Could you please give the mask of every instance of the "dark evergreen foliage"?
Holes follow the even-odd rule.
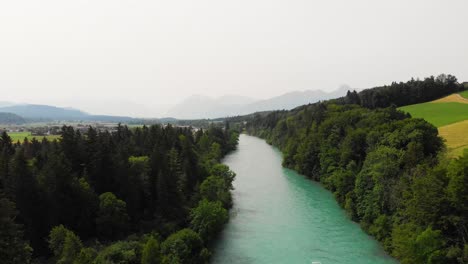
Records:
[[[119,125],[115,132],[99,131],[91,127],[84,133],[67,126],[62,127],[62,140],[50,142],[33,140],[14,145],[6,132],[0,137],[0,192],[5,194],[0,197],[1,219],[4,223],[0,241],[16,247],[2,252],[2,263],[29,263],[32,248],[24,241],[30,241],[35,257],[50,258],[60,263],[84,263],[91,260],[98,264],[113,261],[120,263],[139,263],[143,258],[145,263],[156,263],[147,256],[160,256],[161,252],[150,252],[159,249],[159,241],[140,241],[141,233],[161,234],[155,237],[161,239],[190,226],[190,214],[202,199],[198,187],[209,177],[216,177],[211,174],[223,155],[235,148],[237,144],[237,133],[227,129],[213,126],[205,130],[195,131],[190,128],[157,125],[132,129]],[[201,239],[195,250],[188,248],[186,254],[197,251],[197,256],[184,255],[184,259],[205,262],[209,255],[206,248],[202,257],[199,251],[210,241]],[[230,197],[230,184],[218,193],[224,200]],[[211,230],[220,230],[219,220]],[[114,242],[118,239],[129,239],[126,241]],[[99,243],[111,244],[105,248]],[[15,203],[18,210],[17,217],[14,208]],[[231,182],[232,172],[226,181]],[[27,240],[23,241],[23,230]],[[180,263],[189,263],[182,259]],[[93,242],[98,238],[100,243]]]
[[[417,80],[411,79],[410,81],[397,83],[395,82],[388,86],[377,87],[364,90],[358,93],[355,91],[349,91],[345,97],[336,100],[337,103],[353,104],[357,104],[367,108],[384,108],[392,105],[403,106],[431,101],[450,94],[467,89],[462,85],[458,84],[457,78],[451,75],[442,74],[436,77],[432,76],[424,79],[425,80]]]

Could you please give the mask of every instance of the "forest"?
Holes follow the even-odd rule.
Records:
[[[212,126],[204,130],[181,127],[155,125],[135,128],[119,125],[115,132],[97,130],[91,127],[84,133],[67,126],[62,127],[60,140],[49,141],[25,140],[21,143],[12,141],[6,132],[0,137],[0,261],[7,264],[48,263],[75,264],[96,263],[129,263],[133,264],[174,263],[208,263],[211,254],[207,246],[228,220],[228,209],[232,206],[231,189],[235,174],[226,166],[219,163],[221,158],[237,147],[238,133],[228,127]]]
[[[250,116],[246,121],[245,129],[250,134],[266,139],[268,143],[278,147],[283,153],[283,165],[321,183],[334,194],[335,198],[353,220],[360,223],[361,227],[381,243],[386,251],[404,264],[433,263],[468,263],[468,152],[458,159],[449,159],[444,155],[445,147],[435,127],[422,119],[416,119],[396,109],[397,106],[421,102],[462,89],[454,77],[427,78],[423,81],[413,81],[363,91],[359,93],[351,92],[344,98],[299,107],[290,111],[277,111]],[[404,96],[420,93],[420,97]]]
[[[465,89],[463,85],[459,84],[457,79],[455,76],[448,74],[441,74],[436,77],[432,76],[419,80],[412,79],[406,82],[394,82],[388,86],[375,87],[358,92],[349,90],[346,96],[332,101],[339,104],[357,104],[370,109],[389,107],[393,105],[398,106],[402,106],[426,102],[434,100],[442,97]]]

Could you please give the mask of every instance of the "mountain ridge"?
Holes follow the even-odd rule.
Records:
[[[334,91],[328,92],[321,90],[312,90],[294,91],[286,93],[266,99],[256,99],[247,97],[231,95],[214,98],[209,96],[195,95],[190,96],[183,101],[172,108],[167,112],[167,116],[183,119],[217,118],[241,115],[257,112],[275,110],[289,110],[298,106],[310,103],[341,97],[345,95],[347,91],[352,89],[345,85]],[[226,101],[226,97],[231,98]]]
[[[58,107],[49,105],[33,104],[16,104],[14,105],[0,107],[0,114],[13,114],[22,118],[28,121],[96,121],[119,122],[128,122],[136,120],[135,118],[126,116],[95,115],[92,115],[81,110],[69,107]]]
[[[171,109],[163,116],[181,120],[206,119],[212,119],[221,118],[274,110],[289,110],[302,105],[344,96],[351,88],[347,86],[343,86],[333,92],[328,92],[321,90],[312,90],[294,91],[266,99],[259,99],[238,95],[225,95],[215,98],[209,96],[199,95],[192,95]],[[9,102],[0,102],[0,113],[11,113],[19,116],[28,122],[43,121],[71,121],[134,122],[140,120],[165,120],[165,118],[139,118],[122,115],[113,115],[91,114],[76,108],[70,107],[59,107],[51,105],[37,104],[17,104]]]

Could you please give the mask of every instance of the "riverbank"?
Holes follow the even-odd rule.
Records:
[[[332,194],[317,183],[311,181],[291,170],[281,167],[282,155],[278,150],[268,145],[265,141],[258,138],[241,134],[238,148],[224,159],[223,163],[227,165],[237,174],[233,184],[235,188],[233,192],[234,204],[231,214],[231,218],[221,235],[213,251],[212,263],[310,263],[315,260],[323,263],[380,263],[385,264],[396,262],[385,254],[377,242],[362,231],[358,225],[350,220],[336,202]]]

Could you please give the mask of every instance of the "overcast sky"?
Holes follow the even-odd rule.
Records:
[[[464,0],[340,0],[284,0],[280,1],[270,0],[186,0],[137,0],[126,1],[110,0],[54,0],[12,0],[0,2],[0,101],[56,104],[62,106],[71,106],[98,113],[122,114],[144,105],[152,116],[158,116],[158,111],[193,94],[216,96],[231,94],[260,98],[266,98],[296,90],[319,89],[330,91],[345,83],[358,89],[445,72],[455,74],[461,81],[468,80],[468,1]]]

